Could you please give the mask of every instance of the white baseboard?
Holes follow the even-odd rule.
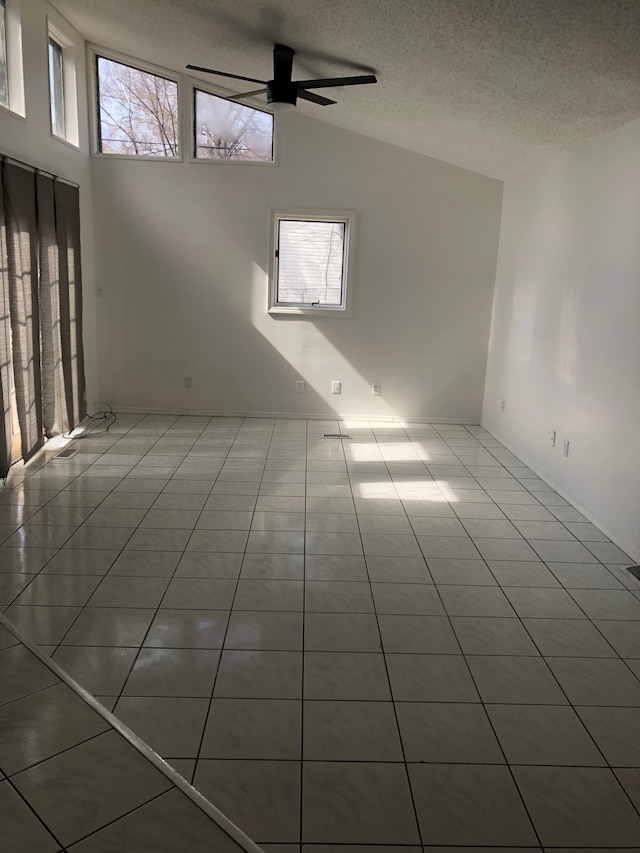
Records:
[[[484,429],[498,441],[508,450],[519,459],[543,481],[568,502],[591,522],[615,544],[636,562],[640,562],[640,554],[634,552],[634,548],[622,540],[619,535],[600,519],[587,507],[582,504],[579,499],[569,493],[561,486],[541,471],[534,465],[530,464],[525,455],[515,450],[498,435],[482,425]]]
[[[371,422],[457,424],[479,426],[478,419],[455,417],[431,417],[373,416],[353,414],[330,414],[307,413],[244,411],[218,411],[191,409],[140,407],[133,407],[112,403],[112,407],[115,413],[134,414],[163,414],[179,416],[220,417],[272,418],[330,421],[367,421]]]

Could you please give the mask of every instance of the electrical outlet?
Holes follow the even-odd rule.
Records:
[[[568,457],[569,453],[569,447],[570,445],[569,440],[564,440],[563,445],[563,456]]]
[[[332,394],[334,394],[338,395],[342,393],[342,385],[341,381],[332,381]]]
[[[550,436],[550,442],[552,447],[556,447],[556,431],[552,429]]]
[[[372,382],[372,394],[375,396],[380,396],[381,394],[381,383],[379,382]]]
[[[505,411],[506,404],[506,400],[504,397],[501,401],[501,407],[500,405],[501,411]]]
[[[301,394],[305,393],[305,383],[303,380],[299,380],[297,381],[296,382],[296,393]]]
[[[184,386],[187,390],[192,388],[192,377],[188,376],[184,376]]]

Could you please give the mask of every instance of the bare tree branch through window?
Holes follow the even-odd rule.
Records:
[[[102,57],[97,57],[100,152],[105,153],[159,157],[177,157],[179,153],[178,108],[178,87],[175,81]]]
[[[195,157],[209,159],[269,162],[273,161],[273,116],[269,113],[224,99],[195,89]]]

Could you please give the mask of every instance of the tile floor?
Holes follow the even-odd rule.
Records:
[[[17,473],[0,496],[0,603],[6,617],[146,741],[261,846],[272,853],[443,850],[640,849],[640,583],[625,570],[633,561],[479,426],[121,415],[109,432],[73,443],[80,453],[67,462],[48,458]],[[323,438],[340,430],[352,438]]]
[[[90,704],[90,698],[76,691],[63,681],[51,658],[28,647],[4,625],[0,623],[0,763],[4,771],[0,775],[0,840],[3,851],[25,853],[108,853],[112,851],[136,853],[184,853],[242,853],[253,846],[246,838],[239,845],[203,808],[202,804],[177,787],[176,779],[155,764],[157,757],[145,753],[142,746],[129,739]]]

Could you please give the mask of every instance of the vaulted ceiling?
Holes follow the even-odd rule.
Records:
[[[497,178],[505,178],[542,160],[640,116],[640,0],[232,0],[52,0],[54,5],[90,43],[181,72],[189,62],[259,79],[272,78],[272,46],[277,41],[295,48],[294,80],[375,72],[378,85],[330,90],[338,104],[326,107],[299,101],[300,113]],[[209,83],[239,92],[255,86],[194,73]]]

